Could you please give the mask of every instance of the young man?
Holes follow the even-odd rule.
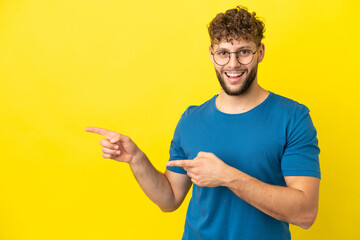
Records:
[[[265,25],[245,8],[238,7],[217,15],[209,26],[211,44],[209,51],[221,88],[220,94],[215,96],[200,106],[190,106],[183,114],[176,128],[170,151],[170,159],[164,174],[156,170],[145,155],[128,136],[104,129],[90,127],[85,130],[107,136],[101,142],[104,158],[109,158],[129,164],[139,184],[148,197],[164,211],[174,211],[180,206],[193,183],[193,192],[187,214],[183,239],[250,239],[290,239],[289,223],[294,224],[306,229],[312,225],[317,216],[320,175],[318,156],[319,151],[315,129],[309,115],[309,111],[305,106],[261,88],[257,80],[257,66],[264,59],[265,45],[261,43]]]

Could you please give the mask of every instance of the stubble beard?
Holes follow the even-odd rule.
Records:
[[[257,64],[255,67],[251,69],[249,74],[242,85],[239,89],[232,90],[228,88],[221,74],[215,69],[217,77],[222,88],[227,95],[234,96],[238,96],[242,95],[248,91],[255,79],[257,74],[257,66],[258,68]]]

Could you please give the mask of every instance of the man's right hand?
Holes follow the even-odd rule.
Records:
[[[103,146],[102,151],[103,152],[102,157],[112,159],[121,162],[125,162],[131,164],[135,156],[141,153],[141,151],[133,141],[129,137],[113,131],[107,130],[102,128],[92,127],[87,127],[85,130],[88,132],[95,133],[107,137],[107,138],[101,140],[99,145]]]
[[[87,127],[86,131],[99,134],[108,138],[100,140],[100,144],[102,145],[103,157],[113,159],[117,161],[129,163],[131,169],[136,179],[143,190],[148,197],[164,211],[173,211],[180,206],[190,188],[192,183],[189,177],[185,174],[180,174],[166,170],[165,174],[162,173],[156,170],[147,157],[128,136],[123,135],[119,133],[100,128],[92,127]]]

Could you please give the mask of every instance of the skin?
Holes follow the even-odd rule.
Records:
[[[243,65],[236,62],[237,61],[235,57],[230,58],[229,63],[224,66],[219,66],[213,61],[213,57],[211,53],[214,49],[210,46],[209,50],[212,62],[214,64],[217,77],[219,81],[222,91],[226,93],[226,95],[234,96],[238,96],[242,95],[248,91],[253,82],[257,76],[257,68],[259,60],[262,61],[262,59],[256,58],[254,54],[253,60],[249,64]],[[242,83],[238,86],[235,82],[226,80],[229,78],[224,74],[228,71],[239,71],[247,73],[241,78]],[[255,48],[253,44],[246,44],[241,47],[245,47],[245,49],[249,49],[254,52],[254,50],[264,52],[264,45],[259,48]],[[232,48],[232,46],[227,46],[230,44],[221,44],[221,48],[217,45],[217,50],[220,52],[224,51],[228,51],[229,47]],[[244,48],[239,48],[235,50],[240,52]]]
[[[307,177],[297,176],[285,177],[286,187],[270,185],[248,175],[243,172],[228,165],[212,153],[199,152],[196,158],[189,160],[179,160],[167,162],[168,166],[181,166],[187,171],[187,175],[173,172],[166,170],[163,174],[155,169],[147,157],[129,137],[116,132],[100,128],[88,127],[86,131],[99,134],[106,137],[100,141],[104,158],[112,159],[129,164],[134,175],[140,186],[147,196],[165,212],[174,211],[180,206],[193,183],[201,187],[213,187],[222,186],[227,187],[240,198],[267,214],[279,220],[294,224],[306,229],[312,225],[316,218],[318,207],[319,189],[320,179],[313,177]],[[263,60],[265,51],[264,43],[257,48],[254,42],[241,41],[223,42],[213,45],[213,49],[209,46],[209,52],[222,48],[230,52],[236,51],[242,47],[249,47],[253,50],[258,49],[253,60],[249,65],[242,65],[237,61],[235,54],[231,54],[230,62],[224,66],[219,66],[214,63],[211,53],[210,57],[218,74],[228,90],[234,92],[240,92],[253,69],[257,69],[258,64]],[[216,100],[216,106],[220,111],[231,114],[243,113],[252,109],[265,100],[270,93],[259,86],[256,75],[251,85],[245,93],[234,95],[229,95],[222,89]],[[245,73],[239,79],[230,81],[224,73],[228,71],[240,71]]]

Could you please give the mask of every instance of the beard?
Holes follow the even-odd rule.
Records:
[[[247,92],[250,87],[255,79],[257,74],[257,64],[255,67],[250,70],[249,74],[242,85],[239,89],[232,90],[229,88],[227,86],[221,74],[215,69],[217,77],[222,88],[227,95],[234,96],[239,96]]]

